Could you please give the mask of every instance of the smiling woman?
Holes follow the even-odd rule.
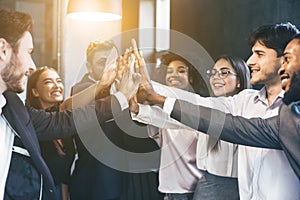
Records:
[[[59,105],[63,100],[64,90],[64,86],[60,77],[54,68],[46,67],[42,67],[38,69],[29,77],[27,86],[26,101],[26,105],[39,109],[43,109],[50,112],[57,111],[59,110]],[[70,171],[71,165],[74,159],[75,151],[73,144],[72,138],[68,138],[61,140],[44,141],[40,142],[42,154],[49,168],[54,179],[56,185],[57,195],[57,199],[62,200],[67,199],[68,192],[67,187],[68,181],[70,177]]]
[[[155,72],[151,77],[151,79],[160,82],[169,86],[178,88],[199,94],[202,96],[209,96],[209,90],[206,83],[205,76],[202,75],[197,69],[202,67],[200,66],[193,66],[189,61],[182,57],[170,51],[164,51],[158,52],[159,62],[160,60],[159,67],[155,71]]]

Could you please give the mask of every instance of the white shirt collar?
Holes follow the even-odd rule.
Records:
[[[6,104],[6,100],[4,96],[3,95],[2,93],[0,96],[0,114],[2,114],[2,109]]]
[[[98,82],[96,80],[89,75],[88,74],[88,78],[94,82]]]

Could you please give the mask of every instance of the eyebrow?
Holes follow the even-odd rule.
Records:
[[[50,78],[46,78],[42,80],[44,82],[50,80],[51,81],[54,79]],[[59,77],[57,78],[53,80],[61,80],[63,80]]]
[[[221,67],[219,70],[227,69],[228,70],[232,70],[228,67]],[[216,70],[218,69],[212,68],[215,70]]]
[[[258,54],[259,53],[265,53],[265,51],[261,50],[254,50],[253,52]]]
[[[182,65],[180,65],[176,68],[187,68],[189,67]],[[167,69],[173,69],[173,67],[169,67],[168,65]]]

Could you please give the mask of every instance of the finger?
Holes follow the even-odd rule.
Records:
[[[140,70],[139,65],[137,59],[134,64],[134,69],[135,73],[140,73]]]
[[[133,49],[133,51],[138,61],[138,64],[141,65],[145,64],[143,57],[140,51],[138,50],[136,41],[134,40],[136,39],[132,39],[131,42]]]
[[[133,54],[131,54],[129,66],[129,73],[132,74],[134,73],[135,69],[134,70],[136,58],[135,57]]]
[[[134,51],[138,51],[136,40],[133,38],[131,40],[131,44],[133,48]]]

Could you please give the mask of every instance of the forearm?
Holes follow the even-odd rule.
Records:
[[[87,105],[93,101],[97,98],[106,97],[101,94],[108,88],[106,88],[97,82],[98,83],[93,84],[87,88],[69,97],[63,102],[61,106],[61,110],[70,110],[76,108],[83,107]]]
[[[195,105],[184,101],[180,101],[176,100],[171,116],[175,119],[190,127],[202,132],[206,133],[216,138],[219,138],[233,143],[259,147],[281,149],[278,139],[279,124],[277,116],[269,119],[252,118],[254,119],[246,119],[242,117],[234,116],[213,109]]]
[[[110,98],[112,97],[108,97],[103,99],[95,101],[95,105],[88,105],[82,108],[73,109],[72,111],[54,112],[46,112],[43,110],[39,110],[29,107],[28,110],[29,113],[38,137],[41,140],[49,140],[63,138],[77,134],[79,130],[80,131],[93,129],[91,128],[98,126],[99,123],[103,123],[108,120],[113,118],[111,108],[112,102],[115,106],[115,101]]]

